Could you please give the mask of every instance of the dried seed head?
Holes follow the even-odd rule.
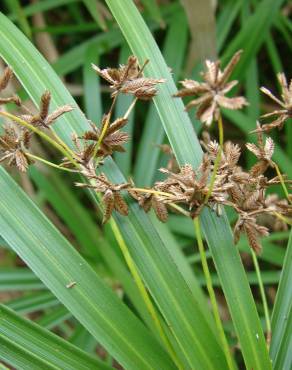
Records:
[[[209,126],[210,126],[213,121],[219,119],[219,112],[221,107],[234,110],[239,109],[248,104],[244,97],[240,97],[230,98],[225,96],[237,83],[237,81],[227,82],[235,66],[240,59],[241,51],[238,51],[233,57],[227,66],[222,72],[220,69],[220,61],[213,62],[208,60],[206,62],[206,71],[200,75],[202,75],[204,82],[200,82],[191,80],[185,80],[180,82],[184,87],[174,95],[175,97],[194,96],[200,96],[192,101],[186,105],[186,111],[193,107],[198,107],[196,115],[199,120]]]
[[[112,191],[113,190],[108,189],[104,194],[102,201],[104,206],[103,217],[103,221],[101,222],[105,223],[109,220],[112,214],[113,209],[115,204],[114,195]]]
[[[13,76],[13,72],[11,68],[10,67],[6,67],[3,73],[3,74],[0,79],[0,92],[5,89]]]
[[[245,224],[245,231],[247,236],[248,242],[250,246],[254,251],[255,253],[259,255],[261,252],[262,248],[261,244],[258,239],[257,236],[255,229],[247,224],[246,226]]]
[[[119,192],[114,192],[114,207],[116,211],[125,216],[129,215],[128,214],[128,206],[127,204],[122,197]]]
[[[251,132],[268,132],[274,128],[281,129],[286,121],[290,118],[292,118],[292,80],[291,78],[289,85],[283,72],[277,75],[279,83],[282,89],[282,95],[281,93],[282,100],[278,99],[275,95],[273,95],[271,91],[264,87],[261,88],[261,91],[281,107],[281,108],[270,113],[265,114],[260,118],[264,119],[274,117],[270,123],[263,124],[262,126],[258,126],[256,130]]]
[[[14,126],[4,126],[4,134],[0,136],[0,162],[1,162],[7,159],[9,166],[16,166],[19,171],[24,172],[27,170],[28,166],[32,162],[25,152],[29,148],[30,134],[26,129],[21,129],[17,130]]]
[[[155,196],[153,196],[152,199],[152,206],[158,219],[162,222],[166,222],[168,218],[168,211],[166,205],[160,200]]]
[[[62,115],[75,109],[69,105],[65,105],[58,108],[50,114],[49,113],[50,104],[51,100],[51,94],[49,91],[45,91],[41,97],[39,110],[39,114],[32,114],[26,107],[27,114],[19,116],[19,117],[36,127],[48,128]]]
[[[41,97],[40,108],[39,117],[42,121],[46,119],[48,115],[51,98],[51,93],[47,90]]]
[[[126,94],[133,94],[136,98],[144,100],[148,100],[155,96],[157,92],[156,85],[165,81],[164,79],[160,79],[148,78],[142,76],[142,72],[139,68],[137,58],[134,56],[130,56],[128,60],[126,65],[122,65],[117,69],[108,68],[104,69],[101,69],[93,64],[92,63],[92,68],[103,78],[110,83],[110,87],[113,91],[112,96],[116,95],[120,92]]]

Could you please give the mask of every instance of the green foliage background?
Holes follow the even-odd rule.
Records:
[[[258,92],[262,84],[277,92],[276,72],[283,71],[291,78],[291,24],[289,2],[282,0],[219,1],[214,15],[211,1],[198,1],[195,6],[189,1],[166,1],[144,0],[135,5],[132,0],[81,1],[75,0],[44,0],[27,5],[25,1],[7,0],[1,5],[0,26],[0,54],[5,62],[12,67],[21,85],[13,86],[23,99],[30,98],[36,105],[45,89],[52,92],[52,108],[71,103],[75,108],[73,112],[63,116],[53,128],[67,144],[71,146],[71,132],[82,133],[88,126],[87,117],[98,125],[109,104],[108,91],[89,66],[93,62],[101,66],[114,66],[125,61],[130,53],[136,54],[141,63],[147,58],[151,60],[144,73],[152,77],[167,78],[153,104],[138,104],[126,128],[134,139],[127,145],[127,152],[106,161],[102,169],[113,182],[120,182],[132,175],[138,185],[148,186],[159,178],[158,168],[167,164],[167,158],[158,148],[159,144],[170,143],[179,163],[198,166],[202,152],[197,136],[202,127],[198,121],[184,112],[182,100],[170,98],[176,90],[175,82],[190,76],[197,77],[205,57],[219,55],[224,64],[238,48],[245,50],[234,74],[250,104],[244,111],[223,111],[226,138],[237,142],[243,147],[245,142],[255,140],[249,133],[268,103]],[[20,176],[12,170],[0,170],[0,363],[20,369],[106,369],[122,367],[126,369],[173,369],[177,367],[158,335],[136,285],[129,272],[110,227],[101,227],[98,200],[72,185],[79,178],[40,166],[33,166],[27,176]],[[272,340],[269,354],[266,347],[264,313],[246,239],[242,238],[238,246],[234,248],[230,225],[235,221],[231,212],[219,218],[206,209],[201,217],[211,273],[221,311],[225,331],[234,359],[234,367],[253,369],[290,369],[292,361],[291,348],[291,257],[292,241],[288,231],[275,231],[263,240],[263,253],[259,258],[262,276],[272,317]],[[226,369],[227,365],[208,302],[192,222],[182,216],[171,215],[167,224],[160,224],[152,214],[147,215],[129,199],[130,217],[115,216],[115,221],[158,313],[159,318],[183,369]],[[291,177],[291,124],[287,123],[283,132],[273,134],[277,144],[274,159],[284,173]],[[54,161],[61,159],[43,142],[39,141],[34,144],[38,151]],[[118,99],[115,116],[123,115],[131,100],[123,96]],[[250,166],[254,160],[248,155],[243,155],[242,166]],[[218,135],[215,127],[211,135]],[[281,195],[281,187],[274,189]]]

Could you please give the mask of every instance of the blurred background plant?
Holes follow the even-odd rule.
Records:
[[[80,282],[70,278],[70,270],[61,282],[57,273],[66,268],[67,245],[46,223],[3,172],[0,182],[2,203],[0,209],[0,301],[4,304],[0,310],[0,357],[5,365],[20,369],[73,368],[78,369],[113,368],[138,369],[146,368],[169,369],[173,364],[165,354],[146,364],[135,355],[136,351],[145,357],[156,351],[156,332],[139,292],[128,271],[112,228],[108,225],[101,226],[101,217],[92,204],[90,195],[83,189],[72,188],[72,184],[78,177],[60,172],[39,163],[26,173],[19,173],[9,168],[10,174],[79,253],[68,258],[74,269],[86,261],[100,278],[100,284],[84,269],[79,274],[85,289],[77,296],[69,296]],[[225,140],[231,140],[243,148],[246,142],[256,142],[256,135],[249,134],[260,115],[277,109],[274,102],[260,93],[259,87],[265,86],[279,97],[281,91],[275,74],[283,71],[291,78],[292,23],[291,19],[292,3],[284,0],[216,0],[195,1],[140,0],[134,2],[160,48],[176,82],[185,78],[198,78],[204,60],[221,58],[224,66],[236,50],[243,49],[244,53],[233,75],[240,83],[240,94],[247,98],[249,105],[241,111],[223,110]],[[124,7],[130,12],[123,25],[116,14],[114,1],[76,0],[48,0],[36,1],[4,0],[1,4],[0,53],[4,60],[11,65],[22,85],[16,79],[9,85],[8,94],[17,93],[29,108],[35,109],[29,98],[38,103],[40,96],[47,87],[56,98],[53,105],[70,104],[47,65],[35,56],[35,49],[24,43],[10,21],[16,25],[41,53],[53,68],[88,119],[98,124],[110,105],[109,88],[92,70],[91,63],[104,67],[126,62],[144,36],[138,19],[132,19],[130,1],[124,1]],[[214,331],[212,319],[206,307],[206,286],[192,221],[180,215],[170,214],[167,224],[161,224],[150,215],[156,234],[147,240],[141,229],[151,234],[151,224],[136,217],[122,231],[134,259],[149,291],[163,327],[172,326],[177,311],[168,312],[166,306],[179,301],[179,295],[171,290],[182,289],[181,294],[192,299],[183,315],[195,329],[199,322],[192,322],[192,304],[197,301],[198,312],[206,311],[205,319]],[[291,237],[289,242],[289,230],[279,222],[270,222],[270,236],[263,238],[263,252],[258,258],[272,322],[272,339],[270,355],[276,369],[291,369],[291,297]],[[158,170],[175,160],[168,146],[169,139],[177,156],[170,131],[166,134],[154,104],[137,104],[125,128],[132,138],[125,146],[126,153],[115,153],[114,160],[124,176],[133,178],[139,187],[150,186],[162,177]],[[232,289],[240,289],[241,280],[228,287],[228,276],[217,274],[212,258],[213,250],[207,250],[206,254],[226,336],[237,366],[242,369],[252,364],[253,359],[247,359],[253,346],[237,340],[241,313],[230,309],[232,303],[236,311],[236,299],[231,303]],[[271,135],[275,143],[274,161],[291,180],[292,170],[291,121],[281,131],[273,130]],[[261,323],[265,332],[264,308],[249,246],[245,237],[241,237],[238,246]],[[177,352],[181,368],[193,368],[200,363],[214,369],[214,362],[206,363],[187,358],[193,347],[192,334],[183,341],[184,332],[174,328],[175,340],[166,329],[172,348],[181,343]],[[32,141],[34,152],[55,162],[55,154],[42,139]],[[109,336],[114,337],[119,330],[126,338],[117,351],[115,341],[105,335],[108,321],[125,320],[125,327],[114,324]],[[83,298],[93,294],[92,307],[103,299],[105,307],[85,318]],[[118,96],[114,117],[123,116],[131,101],[130,96]],[[84,117],[76,113],[75,122],[63,121],[65,139],[75,129],[82,126]],[[109,310],[103,327],[97,318],[116,302],[115,294],[130,310],[117,304],[116,311]],[[146,331],[141,322],[150,329],[148,336],[132,353],[127,346]],[[239,161],[243,168],[250,168],[255,162],[255,157],[246,150]],[[200,135],[203,127],[191,111],[190,116],[195,132]],[[163,245],[171,261],[161,263],[162,252],[155,252]],[[261,354],[253,369],[267,368]],[[234,224],[236,213],[226,210],[230,224]],[[277,184],[272,191],[283,198],[283,189]],[[26,225],[15,216],[21,214],[31,220]],[[212,125],[210,135],[218,138],[217,125]],[[38,238],[27,231],[38,227],[40,223]],[[222,272],[221,261],[214,256],[217,270]],[[169,295],[163,291],[162,284],[168,280]],[[114,15],[126,35],[130,47],[120,31]],[[174,259],[182,281],[177,283]],[[39,325],[33,326],[20,318],[25,317]],[[242,318],[254,315],[252,307]],[[64,339],[60,343],[56,336],[50,336],[49,331]],[[111,295],[101,280],[115,292]],[[37,343],[43,340],[47,347],[41,348]],[[116,0],[116,6],[123,6],[123,0]],[[45,247],[53,254],[50,258],[44,251]],[[244,301],[248,307],[249,297],[247,292]],[[144,270],[143,257],[149,252],[152,256],[145,258]],[[47,351],[49,360],[45,358],[42,351]],[[152,272],[158,265],[157,276]],[[150,60],[150,67],[158,60]],[[121,181],[119,173],[114,181]],[[56,348],[64,352],[61,357]],[[0,69],[6,68],[3,60]],[[227,366],[221,358],[223,369]],[[170,276],[165,272],[170,267]],[[153,270],[148,266],[153,262]]]

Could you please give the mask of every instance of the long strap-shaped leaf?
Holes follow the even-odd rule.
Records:
[[[16,252],[31,268],[56,296],[102,345],[126,367],[130,369],[149,369],[161,368],[174,369],[168,357],[155,339],[120,301],[116,295],[112,292],[94,272],[86,262],[39,210],[5,171],[1,166],[0,171],[0,232],[8,243]]]
[[[204,315],[171,257],[157,232],[147,216],[136,204],[131,204],[129,217],[117,217],[116,219],[134,260],[142,276],[174,335],[191,368],[205,369],[226,368],[226,362],[220,345]],[[48,64],[14,25],[4,16],[0,14],[0,51],[2,56],[14,69],[17,76],[33,100],[38,103],[39,98],[46,88],[53,92],[52,108],[65,104],[72,104],[76,109],[63,117],[54,127],[57,132],[67,144],[71,145],[71,135],[73,131],[80,133],[88,128],[88,123],[71,96]],[[113,161],[109,159],[103,169],[110,179],[115,182],[124,182],[125,180]],[[125,362],[125,356],[130,360],[124,352],[127,348],[117,348],[113,345],[106,343],[108,349],[113,353],[118,353],[118,360]],[[12,246],[23,258],[27,254],[33,253],[34,249],[26,248],[24,253],[20,246],[26,243],[13,240]],[[22,201],[23,210],[31,203],[14,187],[15,194],[9,193],[13,200],[17,195]],[[3,171],[0,171],[0,175],[8,192],[10,181]],[[116,315],[107,312],[111,318],[124,328],[123,320]],[[26,259],[31,268],[40,275],[38,264],[34,264]],[[1,229],[2,236],[10,239],[15,225],[4,234]],[[145,361],[154,361],[159,354],[155,352],[155,356],[147,355]],[[136,335],[137,345],[143,345],[142,339],[143,335]],[[114,341],[113,335],[107,334],[103,339]],[[17,210],[16,215],[23,220],[29,217],[23,217]],[[79,266],[75,267],[75,273],[79,273]],[[160,365],[156,364],[156,368],[168,368]],[[48,282],[46,276],[42,276],[42,280]],[[11,215],[6,212],[5,216],[9,219]],[[137,363],[136,368],[144,368]],[[55,291],[51,283],[50,290]],[[58,298],[62,301],[62,297],[58,294]],[[44,254],[39,249],[39,255]],[[87,328],[92,331],[92,327],[88,328],[88,321]],[[90,289],[86,290],[90,295]],[[73,268],[72,263],[68,266]],[[99,299],[99,303],[104,300]]]
[[[292,334],[291,336],[292,328],[292,287],[291,283],[292,279],[292,232],[290,232],[290,237],[288,243],[285,259],[276,298],[276,302],[274,307],[272,319],[272,338],[270,352],[274,368],[278,370],[285,369],[290,369],[292,365]]]
[[[0,305],[0,359],[5,361],[19,369],[33,369],[37,370],[42,369],[64,369],[71,370],[79,369],[87,370],[92,369],[109,370],[112,368],[94,358],[90,355],[38,325],[17,315],[17,314],[3,305]]]
[[[267,351],[264,337],[257,312],[239,254],[234,246],[231,231],[226,216],[218,217],[206,209],[202,215],[202,223],[204,232],[213,256],[214,261],[218,272],[229,308],[237,333],[246,365],[248,369],[269,369],[271,366]],[[145,74],[158,78],[166,78],[167,82],[160,87],[159,94],[154,100],[163,125],[173,149],[180,164],[190,163],[195,167],[199,165],[202,155],[202,150],[180,99],[171,99],[172,95],[176,90],[172,77],[164,60],[152,36],[135,6],[131,0],[105,0],[117,21],[133,52],[142,61],[149,58],[151,62],[147,68]]]

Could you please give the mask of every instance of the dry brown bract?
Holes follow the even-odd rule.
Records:
[[[108,115],[105,115],[103,118],[101,127],[99,128],[91,122],[92,129],[90,131],[86,131],[81,138],[87,141],[91,141],[98,142],[102,132],[103,136],[96,154],[99,157],[105,157],[111,155],[116,151],[121,152],[125,152],[123,146],[129,139],[129,135],[125,132],[121,132],[120,128],[124,127],[127,124],[128,120],[124,118],[119,118],[117,119],[106,127],[106,123],[108,119]]]
[[[7,67],[6,67],[0,79],[0,92],[2,92],[8,85],[13,76],[13,72],[11,68]],[[0,105],[6,104],[9,103],[14,103],[19,106],[21,105],[21,101],[19,97],[16,95],[12,95],[14,96],[4,98],[0,98]]]
[[[116,96],[120,92],[125,94],[129,94],[133,95],[137,98],[143,100],[148,100],[154,97],[157,93],[156,85],[166,81],[163,79],[159,79],[149,78],[143,77],[142,73],[142,69],[139,68],[138,61],[135,56],[130,56],[128,60],[126,65],[121,65],[118,69],[112,68],[100,69],[97,65],[92,64],[92,68],[103,78],[110,83],[110,88],[113,90],[112,97]]]
[[[173,96],[177,97],[194,96],[200,96],[186,105],[186,111],[195,106],[198,106],[196,115],[199,120],[209,126],[214,120],[218,120],[219,116],[220,107],[236,110],[241,108],[247,104],[246,98],[242,97],[229,98],[225,96],[239,81],[235,81],[227,82],[234,68],[240,59],[241,51],[238,51],[232,58],[229,63],[223,71],[220,70],[220,61],[213,62],[208,60],[206,62],[206,72],[201,73],[204,82],[200,82],[186,79],[186,80],[180,82],[184,87]]]
[[[263,87],[262,86],[261,91],[282,107],[283,109],[273,111],[273,112],[265,114],[260,117],[264,118],[273,117],[275,116],[275,120],[270,123],[265,124],[251,132],[258,132],[260,131],[267,132],[276,127],[281,129],[287,119],[292,118],[292,78],[289,85],[285,76],[284,73],[280,73],[277,75],[282,91],[281,98],[282,96],[282,101],[272,94],[267,88]]]
[[[26,171],[31,161],[25,152],[29,148],[30,134],[28,130],[22,129],[17,129],[11,126],[5,126],[4,129],[4,134],[0,136],[0,151],[1,155],[0,162],[1,162],[7,159],[9,160],[8,163],[9,166],[15,166],[22,172]]]
[[[21,118],[25,121],[31,124],[36,127],[49,128],[59,117],[65,113],[72,111],[74,108],[69,105],[65,105],[58,108],[50,114],[49,113],[50,104],[51,100],[51,94],[49,91],[45,91],[41,98],[39,110],[39,113],[35,114],[31,113],[27,108],[23,107],[26,111],[27,114],[21,115]]]
[[[165,199],[166,203],[176,202],[179,203],[186,204],[193,218],[198,216],[204,206],[207,205],[213,208],[215,203],[217,204],[224,203],[227,197],[227,191],[231,185],[225,183],[225,176],[218,174],[215,179],[212,190],[210,188],[209,181],[209,177],[211,169],[211,162],[207,155],[204,155],[202,163],[197,170],[198,171],[193,170],[191,165],[187,164],[182,167],[181,168],[179,173],[173,173],[166,169],[160,169],[162,173],[168,174],[168,177],[165,181],[156,183],[154,189],[157,190],[166,192],[170,194],[169,199]],[[210,189],[211,193],[206,203],[206,197]],[[218,211],[220,207],[216,207]]]
[[[268,230],[266,227],[258,225],[256,222],[256,218],[248,215],[244,215],[246,216],[240,216],[235,226],[234,231],[234,239],[235,245],[238,241],[241,233],[245,231],[250,247],[258,254],[260,254],[262,247],[259,238],[264,236],[268,236],[269,234]]]
[[[272,139],[273,138],[268,137],[264,143],[262,130],[257,133],[258,139],[258,146],[252,143],[247,143],[246,146],[253,154],[257,157],[258,161],[251,169],[250,172],[249,170],[251,176],[258,176],[262,174],[266,171],[269,166],[273,167],[274,165],[273,160],[272,162],[272,157],[274,150],[274,143]]]
[[[121,196],[120,191],[129,187],[129,183],[115,184],[111,183],[103,173],[97,176],[91,177],[91,184],[76,183],[77,186],[82,187],[86,187],[94,189],[97,192],[103,194],[102,200],[103,204],[103,223],[106,223],[110,218],[112,214],[113,210],[115,210],[124,216],[128,216],[128,205]]]

